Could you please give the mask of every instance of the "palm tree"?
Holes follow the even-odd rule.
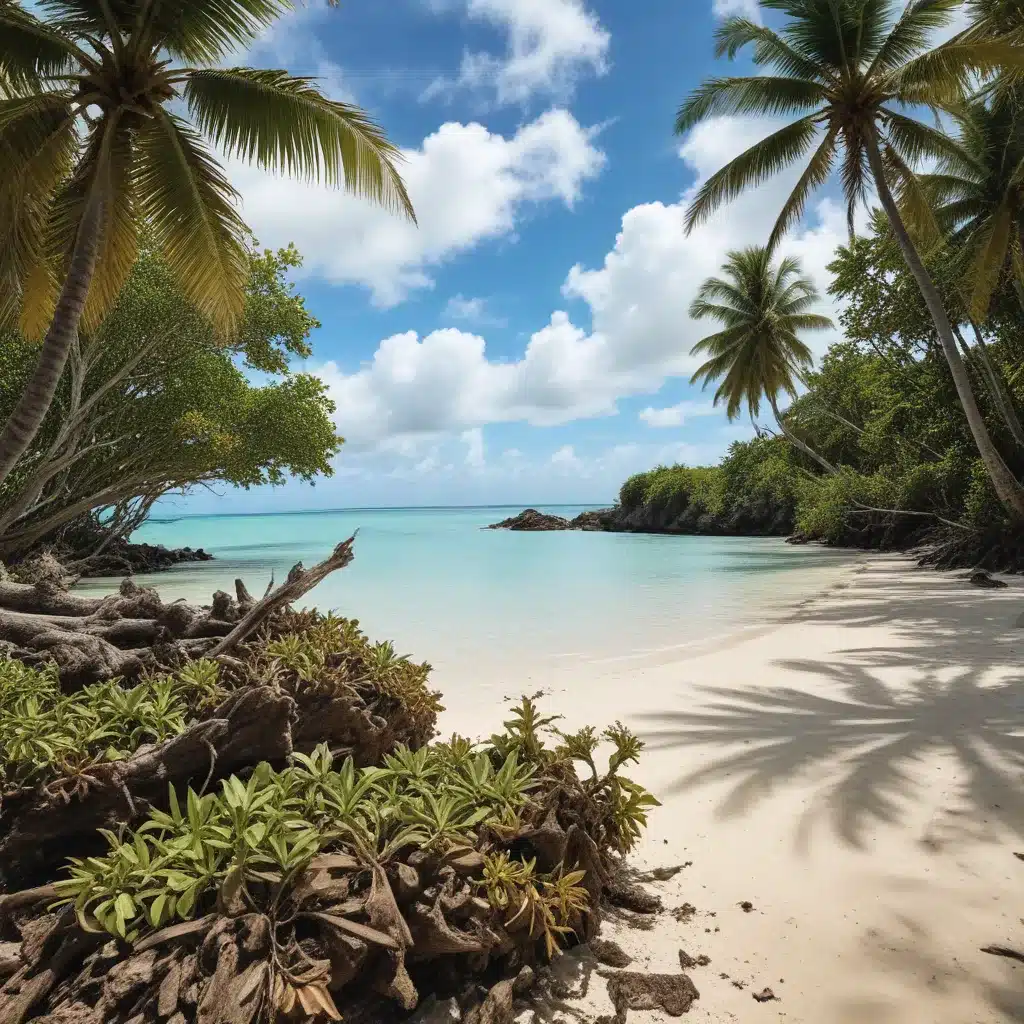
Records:
[[[871,182],[931,316],[975,442],[997,495],[1012,515],[1024,520],[1024,491],[994,445],[974,395],[970,379],[940,297],[901,216],[894,187],[906,205],[922,212],[927,200],[911,167],[923,157],[939,157],[958,150],[955,142],[938,129],[917,120],[905,110],[926,105],[938,108],[961,100],[974,76],[1024,64],[1024,49],[1000,39],[957,39],[935,49],[927,49],[932,32],[947,25],[960,0],[915,0],[894,20],[894,0],[760,0],[761,7],[789,15],[779,32],[743,17],[728,18],[717,31],[717,54],[732,57],[751,43],[755,65],[772,68],[773,74],[710,79],[681,105],[675,127],[681,134],[711,116],[728,113],[800,116],[732,160],[703,184],[687,213],[689,231],[725,202],[805,156],[809,158],[772,231],[769,248],[802,216],[808,197],[838,169],[847,202],[851,233],[855,207],[865,200]]]
[[[18,317],[27,336],[43,338],[38,366],[0,436],[0,484],[27,449],[47,413],[81,322],[93,326],[115,299],[136,258],[140,225],[163,256],[187,297],[227,335],[235,328],[242,307],[246,272],[245,226],[236,209],[238,197],[202,137],[207,135],[227,154],[263,167],[346,188],[414,218],[412,207],[396,167],[399,151],[361,109],[326,98],[310,81],[276,70],[216,66],[233,52],[252,43],[266,26],[292,8],[290,0],[40,0],[41,20],[8,0],[0,2],[0,316]]]
[[[701,286],[689,310],[695,320],[716,319],[724,329],[699,341],[690,352],[711,356],[695,371],[690,384],[703,381],[704,388],[713,381],[722,380],[714,396],[714,404],[725,401],[728,419],[736,419],[745,403],[752,421],[758,416],[762,398],[766,399],[784,436],[796,447],[832,474],[837,469],[813,450],[789,429],[778,407],[778,396],[783,392],[796,397],[796,384],[812,363],[811,351],[798,335],[798,331],[832,329],[832,320],[810,311],[821,299],[812,281],[802,275],[799,261],[789,257],[774,265],[769,248],[753,247],[729,253],[722,269],[724,278],[710,277]]]
[[[958,128],[959,152],[945,154],[938,172],[920,178],[937,222],[952,249],[963,262],[960,271],[967,284],[970,312],[977,320],[985,319],[995,290],[1008,275],[1024,302],[1024,125],[1015,104],[1006,101],[989,103],[976,97],[952,112]]]

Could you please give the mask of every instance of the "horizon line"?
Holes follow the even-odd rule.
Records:
[[[147,522],[163,522],[168,523],[193,518],[235,518],[265,516],[277,516],[366,512],[403,511],[442,511],[500,509],[517,508],[524,510],[531,508],[601,508],[612,507],[606,502],[545,502],[536,504],[526,503],[473,504],[469,505],[360,506],[245,512],[225,512],[183,513],[175,515],[155,515],[148,517]]]

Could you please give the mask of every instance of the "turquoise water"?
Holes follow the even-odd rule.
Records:
[[[515,674],[526,679],[634,658],[656,657],[757,623],[825,586],[852,556],[813,547],[794,548],[777,539],[713,538],[568,532],[526,533],[484,530],[484,526],[518,512],[519,508],[348,510],[286,514],[197,516],[148,523],[132,539],[173,546],[203,547],[217,557],[213,562],[188,565],[138,580],[158,586],[165,598],[186,597],[208,603],[214,589],[232,590],[235,576],[243,577],[252,593],[260,595],[273,572],[279,581],[297,560],[311,566],[357,529],[354,563],[313,590],[307,602],[359,619],[372,638],[393,640],[402,651],[432,663],[442,680],[482,681]],[[89,581],[83,588],[96,592],[116,585],[109,581]],[[552,507],[544,510],[572,516],[581,509]]]

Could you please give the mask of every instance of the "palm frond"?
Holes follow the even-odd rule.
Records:
[[[699,190],[686,213],[686,229],[688,233],[697,225],[707,219],[720,206],[745,190],[776,174],[797,158],[803,156],[813,144],[819,129],[815,114],[793,122],[752,146],[710,177]]]
[[[158,39],[167,53],[188,64],[216,63],[231,53],[245,49],[258,39],[262,32],[276,20],[293,9],[292,0],[163,0],[157,2],[148,3],[139,34],[145,39]]]
[[[103,196],[104,223],[95,266],[83,315],[83,327],[94,330],[116,301],[137,257],[139,224],[134,195],[133,170],[133,131],[137,124],[136,118],[123,114],[105,121],[91,139],[74,175],[55,197],[48,234],[55,264],[63,269],[69,260],[86,206],[95,189]]]
[[[7,81],[17,88],[38,87],[42,78],[58,75],[65,71],[75,62],[93,64],[91,58],[70,39],[57,29],[40,21],[18,7],[0,6],[0,81]]]
[[[747,18],[734,16],[725,19],[715,33],[715,56],[733,59],[742,48],[751,43],[755,45],[753,60],[756,65],[774,67],[787,77],[815,81],[828,81],[831,76],[820,64],[798,53],[776,32]]]
[[[238,197],[196,131],[179,117],[162,110],[156,117],[147,120],[137,129],[138,169],[135,185],[138,203],[154,241],[183,290],[200,311],[227,335],[234,332],[242,311],[246,273],[245,227],[236,210]]]
[[[914,57],[885,76],[885,88],[904,102],[941,106],[957,104],[970,89],[976,74],[988,74],[1006,69],[1024,68],[1024,48],[1004,41],[964,41],[955,40]]]
[[[820,105],[826,98],[826,90],[816,82],[792,77],[750,77],[713,78],[704,82],[691,94],[678,111],[675,126],[676,134],[683,134],[699,123],[711,117],[726,114],[754,114],[768,116],[805,112],[810,108]]]
[[[962,7],[963,0],[914,0],[906,8],[878,50],[867,72],[869,76],[899,68],[929,46],[934,33],[948,25],[956,11]]]
[[[887,142],[895,148],[905,160],[915,165],[927,158],[938,158],[962,163],[969,161],[970,157],[957,140],[940,130],[915,119],[899,113],[884,106],[881,110],[884,120],[884,127]]]
[[[838,133],[837,128],[830,128],[817,150],[813,153],[796,185],[785,202],[768,239],[767,246],[768,250],[774,250],[783,236],[803,215],[807,201],[812,192],[826,183],[832,170],[836,155],[836,144]]]
[[[1009,204],[1005,203],[980,225],[973,240],[973,257],[967,283],[970,290],[969,302],[972,315],[982,322],[986,317],[994,294],[1010,260],[1013,235],[1014,230],[1020,230]]]
[[[363,110],[326,98],[306,78],[294,78],[284,71],[242,68],[194,70],[188,77],[184,95],[199,128],[228,153],[255,162],[262,167],[332,184],[344,183],[348,190],[415,219],[412,205],[396,166],[402,154]]]

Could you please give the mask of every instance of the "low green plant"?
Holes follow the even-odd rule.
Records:
[[[36,669],[15,660],[0,661],[0,733],[4,741],[0,751],[0,783],[4,788],[32,786],[56,777],[80,775],[97,762],[124,759],[146,742],[160,742],[183,732],[196,707],[216,689],[216,664],[206,661],[194,662],[178,675],[153,676],[128,689],[115,680],[97,683],[65,696],[61,691],[56,670],[51,665]]]
[[[586,874],[581,869],[568,872],[559,871],[545,876],[536,872],[536,859],[515,860],[505,850],[484,857],[482,886],[492,906],[505,912],[505,926],[513,931],[524,926],[532,938],[543,940],[547,957],[552,958],[560,952],[560,942],[575,930],[568,923],[589,909],[589,893],[580,885]]]
[[[485,751],[454,762],[443,744],[414,752],[402,747],[378,768],[357,769],[349,757],[337,767],[328,748],[321,744],[309,755],[295,754],[291,767],[276,773],[266,764],[259,765],[245,783],[234,775],[222,782],[220,794],[200,795],[188,789],[183,809],[173,786],[169,792],[169,811],[154,810],[139,829],[119,835],[104,831],[109,849],[104,856],[72,860],[71,876],[56,884],[65,902],[73,903],[83,929],[102,930],[132,941],[144,926],[160,927],[173,919],[189,919],[230,884],[245,899],[258,902],[249,885],[270,882],[281,893],[316,854],[327,848],[348,848],[368,863],[381,863],[409,846],[448,855],[475,845],[478,827],[492,822],[497,826],[526,802],[534,772],[512,755],[495,771]]]

